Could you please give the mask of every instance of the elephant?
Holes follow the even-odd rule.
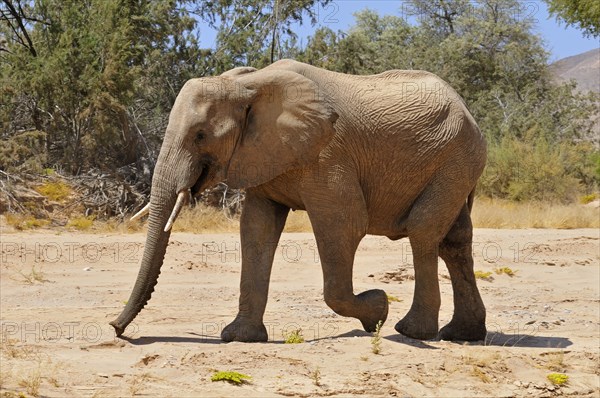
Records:
[[[156,286],[173,224],[182,207],[207,188],[224,181],[231,188],[245,188],[246,197],[240,220],[242,259],[238,316],[220,332],[222,341],[263,342],[269,340],[263,320],[267,300],[270,275],[276,248],[290,210],[305,210],[311,222],[322,267],[324,301],[337,315],[358,318],[366,332],[372,332],[388,318],[388,299],[384,290],[374,289],[354,294],[352,275],[355,252],[365,234],[384,236],[392,240],[408,238],[413,252],[415,285],[412,304],[406,315],[394,326],[398,333],[414,339],[474,341],[486,338],[486,313],[473,270],[471,213],[475,187],[486,161],[486,141],[462,98],[443,80],[430,72],[414,70],[392,70],[374,75],[359,76],[334,72],[292,60],[281,60],[259,70],[251,67],[238,67],[220,75],[187,80],[175,100],[154,171],[149,202],[134,218],[148,214],[148,231],[139,273],[127,304],[112,324],[118,337],[148,302]],[[448,324],[438,330],[438,320],[441,301],[438,277],[438,256],[443,259],[449,271],[453,291],[454,313]]]

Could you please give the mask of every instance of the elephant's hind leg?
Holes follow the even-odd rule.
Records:
[[[438,267],[438,252],[437,243],[433,243],[428,239],[420,238],[410,238],[413,253],[415,277],[415,284],[413,302],[409,311],[395,326],[396,331],[408,337],[426,340],[435,338],[438,333],[438,319],[441,300],[440,295],[438,277],[437,273]]]
[[[465,204],[460,214],[447,235],[440,244],[439,250],[440,256],[445,262],[449,271],[453,288],[454,306],[454,312],[452,320],[440,330],[439,338],[445,340],[475,341],[484,339],[486,335],[485,319],[486,315],[485,308],[477,287],[473,269],[472,244],[472,225],[468,208]]]
[[[413,254],[415,278],[415,284],[413,302],[409,311],[404,318],[396,324],[395,329],[400,333],[406,336],[419,339],[435,339],[438,335],[438,320],[441,301],[438,277],[438,264],[439,244],[448,233],[461,208],[466,203],[466,196],[462,194],[469,191],[463,186],[469,182],[459,181],[464,176],[469,174],[460,169],[461,165],[456,163],[441,169],[425,188],[413,205],[407,218],[403,223],[409,237]],[[462,177],[454,179],[457,175]]]

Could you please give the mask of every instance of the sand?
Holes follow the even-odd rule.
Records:
[[[372,335],[363,331],[358,320],[338,316],[327,307],[322,298],[322,275],[312,233],[284,234],[275,259],[265,320],[270,340],[266,343],[221,343],[220,329],[234,318],[237,311],[240,268],[239,236],[232,234],[173,233],[158,286],[149,304],[126,330],[127,339],[117,339],[108,322],[116,317],[128,298],[139,267],[145,235],[95,234],[47,230],[42,232],[2,232],[0,278],[2,347],[0,356],[2,396],[28,395],[109,397],[113,396],[208,397],[331,396],[500,396],[600,396],[600,243],[598,230],[503,230],[479,229],[475,231],[475,270],[492,273],[492,279],[477,282],[487,309],[487,340],[470,344],[409,339],[396,333],[392,326],[409,310],[414,286],[412,260],[407,240],[393,242],[381,237],[365,237],[357,252],[354,273],[355,292],[378,287],[400,300],[391,302],[388,321],[380,330],[380,343],[374,344]],[[442,300],[440,327],[452,318],[452,287],[442,260],[439,269]],[[241,385],[210,381],[215,371],[235,371],[252,376],[250,381]],[[285,335],[299,328],[306,342],[284,345]],[[569,382],[558,387],[546,378],[554,372],[567,374]],[[493,270],[508,266],[516,275],[496,274]]]

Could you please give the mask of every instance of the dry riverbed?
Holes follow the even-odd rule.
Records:
[[[410,308],[414,284],[411,252],[407,240],[393,242],[381,237],[366,237],[357,251],[354,275],[355,292],[382,287],[391,297],[389,320],[381,329],[379,340],[361,330],[359,321],[335,315],[322,299],[322,275],[312,233],[284,233],[276,256],[265,320],[271,341],[263,344],[221,343],[219,330],[237,314],[241,246],[237,234],[173,233],[160,280],[151,301],[126,331],[127,339],[117,339],[108,323],[120,312],[135,280],[144,244],[144,234],[88,234],[62,231],[14,232],[3,230],[1,237],[0,295],[1,349],[0,397],[25,395],[102,397],[143,395],[167,397],[294,396],[598,396],[600,375],[600,245],[598,229],[554,230],[475,230],[475,268],[488,278],[478,282],[488,313],[488,336],[485,342],[466,344],[436,341],[418,341],[398,335],[392,327]],[[440,327],[452,318],[452,291],[448,273],[440,259],[440,282],[442,293]],[[241,385],[210,381],[215,371],[236,371],[252,377]],[[298,329],[305,342],[285,345],[285,338]],[[567,383],[556,385],[547,378],[552,372],[568,375]]]

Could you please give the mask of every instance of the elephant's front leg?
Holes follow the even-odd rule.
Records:
[[[242,251],[242,264],[239,305],[239,312],[234,321],[224,328],[221,334],[222,340],[227,342],[234,341],[250,342],[267,341],[268,337],[263,321],[263,315],[266,307],[271,270],[276,248],[288,214],[290,209],[260,196],[248,189],[242,214],[240,227]]]

